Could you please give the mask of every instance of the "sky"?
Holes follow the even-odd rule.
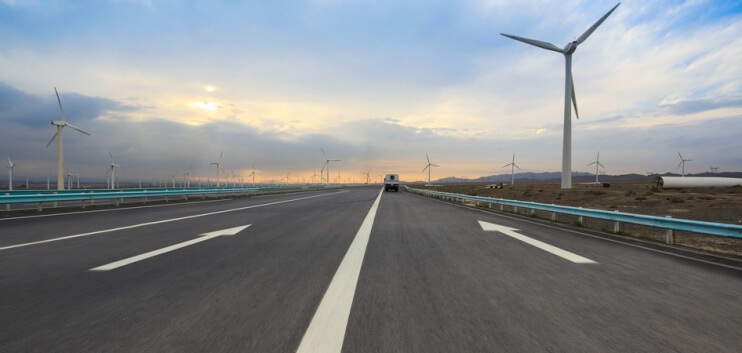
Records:
[[[330,163],[331,179],[364,181],[367,170],[376,181],[382,173],[399,173],[402,180],[425,180],[426,153],[434,164],[432,179],[454,176],[471,178],[508,173],[512,155],[523,172],[561,171],[564,94],[564,56],[503,37],[504,33],[550,42],[561,48],[578,37],[617,3],[612,1],[517,1],[495,0],[449,1],[354,1],[332,0],[288,1],[200,1],[116,0],[84,1],[0,0],[0,158],[12,157],[16,175],[43,178],[56,175],[56,143],[44,148],[56,131],[49,121],[61,119],[53,87],[57,87],[68,122],[92,134],[87,136],[70,129],[63,130],[65,166],[85,178],[105,178],[111,155],[119,166],[116,176],[126,180],[165,180],[188,171],[203,179],[216,177],[215,163],[223,151],[222,165],[228,175],[248,176],[254,167],[261,174],[257,180],[307,180],[324,166],[325,156],[343,161]],[[595,172],[588,165],[598,154],[607,174],[678,172],[679,152],[688,160],[685,173],[703,173],[713,166],[722,171],[742,171],[742,4],[738,1],[627,1],[623,3],[573,54],[572,70],[580,119],[572,118],[572,171]]]

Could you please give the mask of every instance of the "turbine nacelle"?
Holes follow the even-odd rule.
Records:
[[[567,55],[574,53],[576,50],[578,45],[577,41],[575,41],[568,43],[564,48],[563,52],[566,56]]]

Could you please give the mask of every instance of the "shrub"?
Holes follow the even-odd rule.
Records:
[[[589,190],[585,192],[585,194],[598,196],[601,195],[605,195],[606,193],[605,191],[601,190]]]
[[[635,200],[644,201],[642,200],[647,200],[647,198],[643,196],[639,196],[635,197]]]
[[[636,196],[636,192],[631,190],[630,190],[625,193],[625,196],[629,197],[632,196]]]
[[[671,198],[667,198],[669,199],[671,203],[684,203],[685,201],[685,199],[681,197],[675,196]]]

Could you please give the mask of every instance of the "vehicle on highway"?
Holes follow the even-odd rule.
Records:
[[[398,192],[399,188],[399,176],[396,174],[386,174],[384,183],[385,185],[385,192],[391,190],[395,190],[393,191]]]

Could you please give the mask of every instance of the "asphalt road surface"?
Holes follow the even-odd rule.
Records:
[[[211,202],[186,203],[0,220],[0,352],[544,352],[742,352],[742,264],[683,252],[557,226],[545,222],[473,209],[401,192],[383,192],[378,186],[266,196]]]

